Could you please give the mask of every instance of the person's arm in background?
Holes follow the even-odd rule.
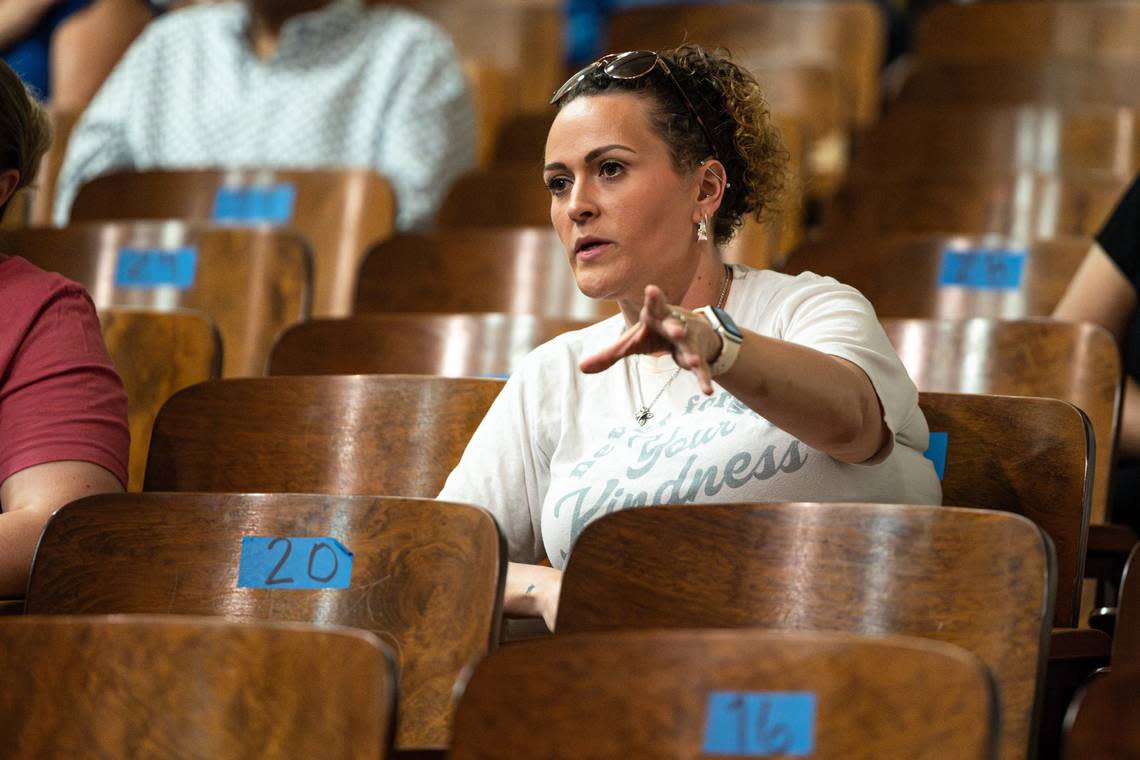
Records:
[[[72,204],[82,184],[111,170],[132,167],[135,162],[135,153],[128,138],[128,121],[142,108],[146,108],[144,87],[152,68],[162,57],[161,41],[145,33],[130,48],[102,86],[73,129],[57,182],[52,216],[54,224],[61,227],[67,224]]]
[[[122,491],[126,482],[129,441],[126,394],[102,340],[98,319],[91,301],[79,287],[69,282],[41,304],[34,303],[35,319],[16,347],[6,367],[0,370],[0,598],[22,595],[41,531],[53,512],[68,502],[90,494]]]
[[[1084,321],[1098,324],[1112,333],[1118,345],[1122,345],[1127,327],[1137,305],[1137,292],[1130,281],[1099,244],[1094,243],[1053,313],[1054,318],[1070,321]],[[1125,381],[1120,427],[1119,450],[1123,458],[1140,458],[1140,385],[1129,376]]]
[[[378,171],[390,180],[397,197],[397,225],[400,230],[420,229],[430,225],[446,193],[454,180],[475,166],[475,118],[466,78],[451,41],[436,30],[413,42],[400,58],[402,69],[397,75],[399,84],[393,92],[393,100],[380,141]]]
[[[0,0],[0,49],[5,48],[18,41],[31,31],[49,9],[53,6],[58,4],[62,0]]]
[[[50,67],[51,77],[51,107],[56,110],[78,114],[87,106],[125,52],[151,19],[153,14],[142,0],[96,0],[92,5],[67,18],[58,28],[52,38]]]
[[[40,535],[49,517],[60,506],[87,495],[123,491],[123,486],[113,474],[99,465],[82,461],[56,461],[29,467],[10,476],[0,486],[0,504],[3,508],[0,518],[0,598],[20,597],[24,593],[31,564]]]

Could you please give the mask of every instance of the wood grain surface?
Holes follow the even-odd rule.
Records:
[[[453,685],[463,670],[497,642],[506,554],[497,527],[488,513],[472,506],[425,500],[285,494],[187,494],[107,495],[92,497],[64,506],[49,522],[35,559],[26,602],[28,614],[182,614],[342,625],[374,632],[390,647],[399,666],[399,720],[396,744],[405,747],[444,747],[449,735]],[[238,587],[242,540],[245,536],[328,537],[340,541],[353,555],[351,586],[346,589],[283,589]]]

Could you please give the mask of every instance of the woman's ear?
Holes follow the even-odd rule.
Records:
[[[0,172],[0,207],[7,203],[11,198],[19,184],[20,178],[20,172],[16,169],[8,169]]]
[[[694,211],[694,223],[698,222],[704,217],[714,217],[721,204],[728,185],[726,178],[728,174],[723,164],[718,160],[710,158],[700,163],[696,169],[697,183],[697,202]]]

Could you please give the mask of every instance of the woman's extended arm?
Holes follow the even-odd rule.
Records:
[[[1128,324],[1137,307],[1137,292],[1130,281],[1099,244],[1094,243],[1053,313],[1054,318],[1073,322],[1085,321],[1100,325],[1113,334],[1119,345],[1123,343]],[[1119,452],[1126,458],[1140,458],[1140,386],[1131,378],[1126,378],[1120,429]]]
[[[57,4],[62,0],[0,0],[0,48],[5,48],[17,42],[29,32],[52,6]]]
[[[150,21],[153,15],[142,0],[97,0],[91,6],[67,18],[53,34],[51,50],[51,105],[56,110],[77,114],[84,110],[127,49]]]
[[[865,372],[852,362],[800,345],[745,331],[738,358],[732,368],[717,378],[717,383],[743,403],[794,437],[842,462],[859,463],[874,459],[891,437],[875,389]],[[648,286],[639,322],[629,329],[613,346],[583,361],[581,367],[584,372],[600,372],[628,354],[671,351],[678,365],[695,372],[706,395],[713,392],[709,367],[721,350],[721,339],[702,316],[666,304],[660,288]],[[685,314],[685,324],[670,314]]]
[[[558,601],[561,587],[562,572],[552,567],[512,562],[508,565],[503,607],[504,613],[511,616],[533,618],[542,617],[549,629],[554,632]]]

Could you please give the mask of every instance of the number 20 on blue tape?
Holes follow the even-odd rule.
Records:
[[[237,587],[244,588],[291,589],[346,589],[350,586],[353,558],[353,553],[337,540],[329,537],[279,537],[245,536],[242,541]]]
[[[814,750],[816,707],[816,695],[809,692],[751,692],[713,691],[708,696],[704,741],[702,751],[706,754],[753,757],[782,756],[809,756]]]

